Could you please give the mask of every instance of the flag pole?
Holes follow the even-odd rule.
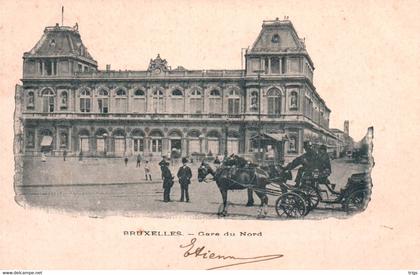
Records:
[[[62,25],[63,27],[63,23],[64,11],[64,6],[62,6]]]

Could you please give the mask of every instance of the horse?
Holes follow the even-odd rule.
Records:
[[[228,190],[238,190],[249,189],[254,190],[261,201],[261,205],[259,210],[258,217],[265,217],[267,213],[268,198],[266,192],[266,186],[272,182],[270,179],[271,174],[258,167],[253,167],[235,168],[228,166],[221,166],[215,170],[207,163],[203,163],[198,169],[198,181],[200,182],[204,181],[209,174],[211,174],[217,185],[222,196],[223,206],[217,215],[222,216],[227,216],[227,202]],[[285,183],[289,175],[282,170],[279,177],[275,180]]]

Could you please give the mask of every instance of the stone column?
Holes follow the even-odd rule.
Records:
[[[188,155],[187,143],[187,139],[184,137],[182,137],[181,140],[181,153],[182,157],[184,157]]]
[[[69,127],[68,132],[68,139],[67,143],[68,142],[67,146],[68,148],[68,152],[72,152],[72,127]]]
[[[39,140],[39,135],[38,126],[36,126],[34,130],[34,151],[35,149],[34,155],[36,155],[39,150],[40,141]]]

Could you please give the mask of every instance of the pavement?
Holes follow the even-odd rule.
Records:
[[[40,158],[28,157],[23,160],[23,185],[15,185],[16,201],[26,207],[32,207],[78,215],[80,214],[94,217],[117,216],[140,216],[163,217],[186,216],[193,218],[218,218],[217,213],[222,201],[220,193],[215,183],[211,181],[201,183],[197,182],[197,173],[198,163],[190,164],[193,174],[192,182],[190,186],[190,203],[179,202],[180,194],[180,186],[176,180],[171,192],[171,202],[163,203],[163,192],[158,163],[153,161],[150,165],[154,181],[145,181],[144,176],[144,163],[137,169],[135,160],[130,159],[126,167],[122,159],[99,159],[87,158],[81,161],[76,158],[70,158],[65,161],[58,157],[49,157],[44,163]],[[229,191],[228,197],[229,205],[227,219],[256,219],[259,206],[246,207],[247,197],[246,189],[239,191]],[[369,167],[365,164],[354,164],[348,159],[338,159],[332,161],[332,174],[329,180],[337,185],[336,190],[343,188],[351,174],[366,171]],[[340,210],[341,205],[320,205],[319,209],[312,210],[305,218],[318,219],[331,216],[340,218],[348,216]],[[269,201],[269,211],[266,219],[279,219],[273,206],[277,198],[270,196]],[[176,163],[170,167],[174,175],[180,164]],[[260,200],[255,196],[256,206]]]

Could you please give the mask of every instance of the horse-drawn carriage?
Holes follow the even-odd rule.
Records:
[[[279,217],[297,218],[305,216],[312,210],[318,207],[319,202],[331,204],[341,204],[341,209],[348,213],[364,210],[369,202],[371,186],[370,176],[366,173],[354,174],[349,177],[346,186],[337,193],[332,186],[325,178],[319,175],[319,171],[315,170],[303,174],[300,184],[288,184],[287,181],[292,179],[291,172],[279,165],[262,166],[254,165],[245,161],[241,157],[236,157],[214,170],[210,165],[203,163],[198,172],[198,180],[203,182],[208,174],[212,175],[218,186],[223,198],[223,206],[219,214],[226,215],[227,195],[228,190],[252,189],[261,200],[261,207],[259,216],[265,216],[267,213],[268,195],[277,197],[275,204],[275,209]]]

